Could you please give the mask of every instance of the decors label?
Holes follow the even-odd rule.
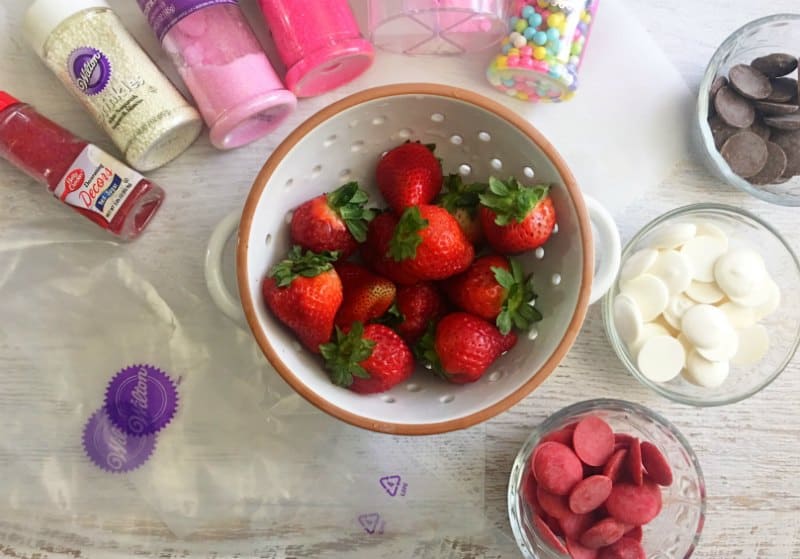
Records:
[[[106,392],[105,409],[112,423],[128,434],[134,436],[151,435],[165,427],[172,419],[176,411],[178,403],[177,391],[174,383],[162,370],[149,365],[137,365],[123,369],[115,375],[109,384]]]
[[[161,42],[170,29],[183,18],[201,9],[218,4],[238,4],[238,0],[137,0],[140,8]],[[202,35],[206,29],[198,29],[198,34]]]
[[[57,185],[53,192],[56,197],[69,205],[99,214],[106,222],[111,222],[130,194],[143,177],[122,163],[92,145],[87,145],[73,163]]]
[[[86,95],[93,96],[103,91],[110,81],[112,70],[109,58],[98,49],[90,47],[82,47],[73,51],[68,58],[67,65],[68,73],[78,89]]]
[[[142,465],[151,455],[156,444],[156,436],[132,437],[114,425],[104,409],[100,409],[93,414],[86,424],[83,434],[83,444],[87,457],[98,467],[111,473],[122,473],[131,471]]]

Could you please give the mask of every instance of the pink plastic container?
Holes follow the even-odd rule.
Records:
[[[371,40],[376,47],[389,51],[412,55],[456,55],[483,50],[498,44],[507,33],[507,14],[509,0],[370,0],[368,20]]]
[[[352,80],[361,74],[372,64],[374,53],[371,43],[362,36],[347,0],[259,0],[260,6],[280,56],[287,69],[285,80],[288,88],[299,97],[311,97],[330,91]]]
[[[236,0],[136,0],[179,72],[210,129],[210,142],[219,149],[232,149],[252,142],[266,135],[279,125],[296,107],[296,97],[285,88],[248,24]]]

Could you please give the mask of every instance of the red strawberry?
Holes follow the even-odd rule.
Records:
[[[412,285],[420,281],[417,277],[409,272],[402,264],[389,256],[389,245],[398,222],[398,217],[390,212],[385,212],[376,216],[369,224],[366,242],[361,245],[361,255],[364,262],[374,271],[400,285]]]
[[[341,262],[334,265],[343,286],[343,300],[335,319],[335,324],[340,327],[346,328],[356,321],[366,323],[383,315],[389,308],[395,300],[396,290],[395,285],[390,281],[371,272],[363,266],[348,262]]]
[[[338,386],[346,387],[355,392],[365,394],[385,391],[410,377],[414,369],[414,360],[411,351],[399,335],[386,326],[378,324],[370,324],[365,327],[361,322],[355,322],[347,333],[336,327],[335,341],[320,346],[320,351],[329,370],[332,382]]]
[[[451,174],[444,180],[444,190],[436,203],[448,210],[456,219],[465,235],[471,243],[476,244],[482,239],[482,233],[478,213],[479,195],[487,190],[488,185],[480,183],[465,184],[459,174]]]
[[[295,332],[302,343],[313,352],[319,352],[319,346],[330,339],[334,324],[334,318],[343,299],[342,284],[331,263],[337,259],[337,253],[314,253],[307,250],[304,254],[300,246],[295,245],[290,251],[287,258],[274,267],[262,285],[262,294],[268,307],[277,318]]]
[[[404,211],[396,225],[394,233],[389,243],[389,256],[401,264],[401,268],[421,280],[442,280],[463,271],[470,265],[474,256],[474,249],[465,236],[454,217],[441,207],[430,205],[411,206]]]
[[[358,243],[363,243],[366,237],[367,224],[374,216],[375,211],[364,207],[368,199],[367,193],[361,190],[356,182],[350,182],[330,193],[318,196],[302,204],[294,211],[290,227],[292,243],[314,252],[331,251],[339,251],[341,257],[346,258],[357,249]]]
[[[489,181],[489,192],[480,195],[480,219],[482,228],[487,241],[495,251],[505,254],[512,254],[534,249],[542,245],[549,239],[556,222],[556,213],[549,192],[549,186],[541,185],[525,187],[512,177],[506,183],[493,177]]]
[[[403,286],[398,289],[395,304],[389,311],[390,315],[387,325],[391,327],[409,343],[415,343],[424,333],[429,323],[439,318],[445,311],[445,302],[439,291],[432,283],[423,282],[410,286]]]
[[[463,384],[473,382],[479,379],[493,362],[516,344],[517,336],[513,331],[503,336],[494,325],[472,314],[461,312],[454,312],[443,317],[434,328],[429,329],[417,345],[415,351],[420,360],[432,369],[434,373],[456,384]]]
[[[506,334],[514,327],[527,331],[534,322],[541,320],[541,314],[531,304],[535,299],[532,282],[532,276],[524,277],[521,266],[516,260],[497,255],[489,255],[477,259],[465,272],[446,281],[444,285],[445,291],[452,302],[462,309],[490,321],[494,321],[502,334]]]
[[[434,146],[408,142],[388,151],[378,162],[376,173],[376,181],[381,192],[391,208],[398,214],[410,206],[430,203],[438,194],[442,186],[442,173],[440,161],[433,154]]]

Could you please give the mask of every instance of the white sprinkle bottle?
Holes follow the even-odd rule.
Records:
[[[125,28],[105,0],[36,0],[27,11],[24,24],[25,36],[41,58],[109,135],[132,167],[142,171],[152,170],[165,164],[179,155],[193,143],[202,130],[202,120],[199,114],[161,72]]]

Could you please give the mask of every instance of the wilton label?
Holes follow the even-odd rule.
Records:
[[[177,409],[178,397],[175,383],[160,369],[147,365],[137,365],[120,370],[110,382],[107,389],[105,410],[113,423],[128,434],[137,436],[154,434],[167,425],[172,419]]]
[[[238,4],[238,0],[137,0],[138,4],[158,38],[161,42],[169,30],[182,19],[195,12],[207,7],[219,4]],[[197,30],[197,36],[202,36],[205,31],[205,26],[201,25]]]
[[[67,69],[71,78],[79,90],[85,94],[91,96],[96,95],[104,90],[109,83],[112,71],[110,60],[104,53],[94,47],[81,47],[73,51],[67,59]]]
[[[54,189],[53,194],[63,202],[72,206],[93,212],[102,216],[107,222],[111,222],[130,194],[143,178],[140,174],[89,143],[73,163]]]
[[[141,437],[131,437],[112,423],[104,409],[100,409],[93,414],[86,424],[83,434],[83,444],[86,455],[97,467],[112,473],[122,473],[131,471],[139,467],[152,455],[156,442],[156,435]]]

